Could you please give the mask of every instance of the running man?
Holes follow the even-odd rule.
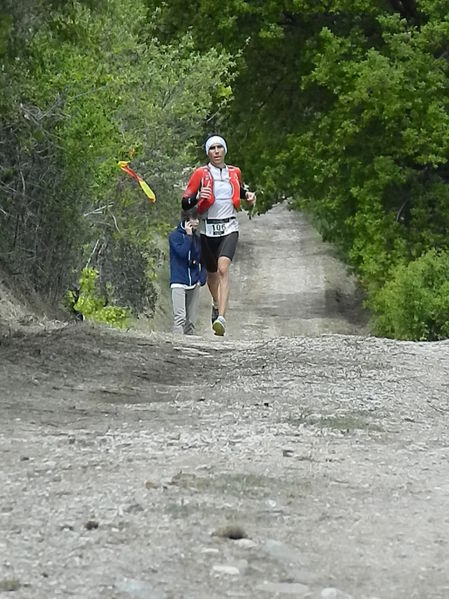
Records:
[[[213,135],[206,140],[205,149],[210,163],[196,169],[191,176],[182,198],[182,208],[186,210],[197,204],[200,217],[200,229],[202,260],[206,267],[208,287],[212,297],[212,327],[216,335],[224,336],[226,328],[226,312],[230,293],[229,272],[237,245],[239,233],[237,215],[242,199],[246,200],[250,206],[254,206],[256,199],[255,193],[246,190],[242,184],[241,172],[238,167],[226,165],[224,159],[227,152],[226,142],[221,136]]]

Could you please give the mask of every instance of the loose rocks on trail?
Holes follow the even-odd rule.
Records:
[[[449,515],[449,436],[447,431],[449,364],[449,342],[427,343],[395,342],[366,336],[364,315],[357,303],[357,288],[332,253],[300,217],[277,210],[243,223],[238,258],[234,266],[228,337],[218,339],[209,334],[209,299],[203,294],[203,313],[198,336],[183,339],[166,332],[123,332],[83,323],[4,330],[0,345],[0,592],[19,598],[146,599],[276,598],[445,599],[449,596]]]

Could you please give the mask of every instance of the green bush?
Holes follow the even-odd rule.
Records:
[[[123,328],[127,327],[130,314],[128,309],[122,307],[107,305],[107,299],[100,295],[97,289],[97,281],[99,273],[96,269],[87,267],[82,270],[79,283],[79,293],[69,290],[66,296],[68,305],[75,311],[81,314],[88,320],[105,323],[118,328]]]
[[[392,338],[428,341],[443,339],[449,337],[449,253],[430,250],[407,265],[397,266],[393,272],[392,277],[371,301],[373,312],[377,316],[374,325],[375,334]]]

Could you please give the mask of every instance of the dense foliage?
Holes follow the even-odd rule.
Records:
[[[391,278],[376,296],[376,309],[380,315],[376,322],[376,334],[383,335],[400,339],[425,340],[435,340],[449,338],[449,252],[438,252],[430,250],[414,261],[410,262],[407,266],[401,265],[395,269]]]
[[[0,249],[2,262],[54,301],[77,279],[83,266],[94,266],[99,269],[102,286],[112,285],[111,296],[138,312],[152,312],[156,293],[154,275],[160,255],[159,233],[165,234],[169,224],[178,219],[180,184],[183,170],[192,160],[192,148],[196,148],[198,133],[222,82],[226,82],[229,59],[213,49],[204,53],[195,52],[188,34],[173,45],[161,45],[150,33],[147,10],[140,0],[130,0],[125,9],[119,0],[105,0],[101,2],[54,2],[50,12],[47,3],[10,3],[3,15],[0,46],[1,80],[0,113],[0,200]],[[118,169],[117,161],[132,157],[131,166],[148,181],[157,196],[156,204],[151,205],[134,180]]]
[[[131,0],[125,6],[117,0],[4,1],[0,24],[0,260],[56,299],[86,265],[98,268],[103,288],[116,300],[137,312],[150,311],[155,301],[155,274],[160,257],[158,240],[176,216],[184,167],[191,166],[205,133],[218,130],[228,138],[229,158],[242,166],[246,181],[258,191],[258,206],[261,211],[286,198],[293,208],[308,211],[325,239],[335,243],[361,280],[379,335],[432,339],[447,336],[445,305],[424,315],[404,300],[401,314],[388,299],[408,297],[403,280],[413,281],[425,298],[437,292],[426,277],[417,276],[424,262],[445,277],[441,262],[449,243],[449,17],[446,0],[286,0],[282,2],[251,0],[170,0]],[[129,158],[133,154],[132,166],[149,181],[158,198],[155,206],[117,168],[117,160]],[[404,328],[404,323],[418,320],[422,325]]]

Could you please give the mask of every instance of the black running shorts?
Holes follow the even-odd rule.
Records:
[[[208,272],[217,272],[218,257],[228,257],[232,262],[236,248],[239,234],[237,230],[227,235],[216,237],[209,237],[202,234],[201,238],[202,260],[205,265]]]

